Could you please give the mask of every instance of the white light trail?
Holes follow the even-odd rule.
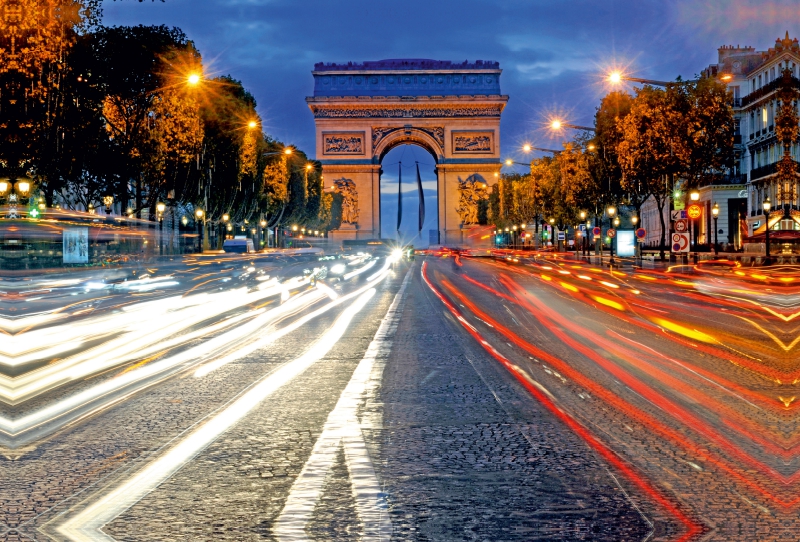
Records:
[[[223,410],[138,473],[57,527],[58,532],[74,541],[114,541],[112,537],[102,532],[101,528],[126,510],[176,472],[192,458],[251,411],[270,395],[288,383],[328,353],[343,335],[353,318],[374,294],[375,290],[371,288],[359,296],[339,317],[334,324],[305,354],[283,366],[260,381]]]

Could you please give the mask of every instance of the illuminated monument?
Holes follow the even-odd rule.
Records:
[[[417,59],[399,59],[352,64],[316,64],[314,71],[314,94],[306,100],[314,116],[316,128],[316,157],[322,164],[326,188],[335,185],[345,201],[343,213],[348,219],[331,235],[336,240],[380,238],[380,179],[382,158],[393,148],[402,144],[414,143],[427,150],[436,162],[438,197],[438,241],[443,244],[483,244],[491,243],[477,234],[476,194],[494,183],[501,167],[499,131],[501,115],[509,97],[501,94],[499,81],[501,70],[498,63],[481,61],[460,63]]]

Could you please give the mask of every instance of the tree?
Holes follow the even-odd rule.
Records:
[[[686,113],[678,91],[673,87],[666,90],[645,86],[636,90],[636,95],[629,113],[619,124],[622,137],[617,146],[618,163],[628,189],[636,188],[638,195],[649,194],[653,196],[659,212],[661,228],[660,250],[662,261],[665,257],[666,227],[663,216],[663,211],[672,194],[672,188],[667,180],[680,171],[682,165],[674,149],[683,144],[680,138],[680,124]]]
[[[687,188],[697,188],[719,176],[732,167],[734,159],[733,147],[734,123],[732,108],[732,96],[725,83],[710,76],[693,82],[670,86],[667,92],[672,101],[672,110],[681,116],[673,119],[677,124],[677,139],[674,150],[680,162],[680,174],[687,182]]]

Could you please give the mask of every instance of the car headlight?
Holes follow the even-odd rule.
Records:
[[[333,265],[330,269],[331,274],[341,274],[345,272],[346,268],[347,267],[343,264],[335,264],[337,265]]]

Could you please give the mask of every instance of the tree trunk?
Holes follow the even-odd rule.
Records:
[[[666,204],[667,199],[656,198],[656,201],[659,214],[659,219],[661,228],[660,245],[660,259],[662,262],[665,261],[666,229],[663,213],[663,209]]]

